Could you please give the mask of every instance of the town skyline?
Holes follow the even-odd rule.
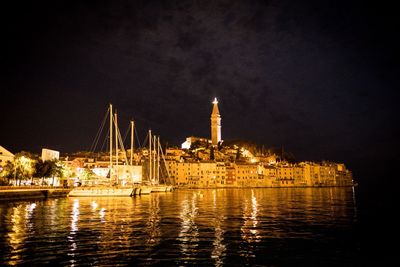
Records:
[[[186,149],[190,149],[190,142],[184,146],[184,143],[187,143],[188,139],[193,138],[201,140],[203,142],[210,142],[210,145],[217,147],[217,145],[224,145],[224,139],[222,139],[222,118],[218,106],[219,102],[216,96],[210,102],[212,106],[210,114],[211,123],[208,124],[208,135],[202,135],[195,133],[185,135],[185,138],[176,143],[172,143],[167,140],[163,140],[163,144],[166,146]],[[104,131],[104,126],[105,118],[103,118],[103,122],[99,121],[99,125],[104,125],[98,131],[95,138],[96,138],[97,142],[102,142],[103,146],[100,150],[98,146],[92,146],[89,148],[84,147],[73,151],[69,150],[63,151],[58,151],[65,155],[83,152],[103,152],[107,150],[104,146],[109,137],[107,135]],[[239,143],[244,143],[258,149],[264,148],[265,151],[269,150],[278,155],[280,151],[283,152],[284,146],[276,147],[265,147],[265,144],[257,143],[250,139],[237,138],[225,140],[232,144]],[[135,149],[146,149],[145,145],[146,139],[147,141],[148,130],[155,129],[151,127],[147,130],[145,130],[145,136],[137,137],[137,126],[135,121],[131,119],[135,127],[134,139]],[[43,146],[36,150],[22,149],[16,152],[26,151],[31,153],[38,154],[45,149],[58,149],[56,148],[47,146]],[[124,146],[129,147],[127,138],[126,137],[131,128],[128,128],[124,134]],[[120,133],[122,134],[122,130],[118,125]],[[157,133],[158,136],[162,136],[162,133]],[[179,142],[184,140],[186,138],[186,142]],[[139,132],[143,133],[143,129]],[[130,122],[128,127],[131,127]],[[122,114],[119,112],[118,116]],[[319,161],[325,160],[324,158]],[[203,128],[202,131],[205,132]],[[205,124],[204,128],[206,128]]]
[[[386,171],[385,164],[393,165],[397,158],[394,147],[398,146],[397,100],[398,96],[398,42],[396,38],[396,17],[390,7],[344,1],[337,1],[334,5],[324,1],[313,1],[307,4],[284,1],[266,3],[261,1],[251,4],[244,1],[230,2],[219,1],[205,4],[175,2],[167,4],[152,2],[123,3],[115,1],[94,5],[85,2],[49,4],[45,2],[20,5],[10,2],[4,7],[8,15],[2,18],[6,36],[2,58],[3,70],[1,84],[4,100],[0,106],[2,116],[1,145],[13,152],[26,150],[38,153],[43,146],[63,152],[72,152],[89,148],[109,103],[113,103],[119,110],[121,131],[125,131],[131,117],[135,120],[141,139],[150,127],[171,144],[179,145],[189,135],[209,136],[210,101],[217,96],[220,100],[220,109],[224,117],[224,139],[243,139],[292,152],[300,160],[333,160],[347,163],[357,176],[373,178]],[[376,166],[375,170],[369,170],[364,166]]]

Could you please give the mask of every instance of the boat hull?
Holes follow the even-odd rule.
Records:
[[[151,193],[152,191],[152,187],[148,186],[141,186],[140,189],[140,195],[146,195]]]
[[[154,186],[152,187],[152,191],[150,192],[166,192],[167,190],[167,186],[157,185],[159,186]]]
[[[74,189],[69,192],[69,196],[74,197],[90,197],[94,196],[109,197],[116,197],[125,196],[129,197],[133,195],[134,191],[134,188],[78,188]]]

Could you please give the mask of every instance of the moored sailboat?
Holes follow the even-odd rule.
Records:
[[[167,164],[165,163],[165,159],[162,150],[159,137],[154,136],[152,137],[150,129],[149,134],[149,164],[150,166],[149,171],[150,173],[149,178],[152,187],[151,192],[167,192],[172,191],[172,186],[167,184],[166,183],[166,178],[161,184],[160,180],[161,176],[160,174],[162,165],[161,164],[161,158],[163,161],[165,166],[164,171],[166,172],[166,176],[169,177],[169,174]],[[153,142],[153,150],[151,145]],[[153,157],[152,156],[153,153]],[[152,161],[153,158],[153,162]]]
[[[118,156],[119,152],[118,141],[120,136],[117,121],[117,113],[113,114],[112,106],[110,103],[109,110],[110,123],[109,140],[110,143],[109,148],[110,157],[109,172],[109,180],[108,184],[95,186],[86,186],[75,188],[70,191],[69,196],[74,197],[78,197],[105,196],[109,197],[124,196],[131,196],[140,191],[137,187],[127,186],[122,185],[119,180],[119,173]],[[115,155],[116,161],[114,166],[113,157],[113,126],[115,126]]]

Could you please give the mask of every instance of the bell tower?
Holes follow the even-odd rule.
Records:
[[[221,118],[218,107],[218,102],[216,97],[213,102],[213,108],[211,116],[211,137],[212,145],[215,146],[221,141]]]

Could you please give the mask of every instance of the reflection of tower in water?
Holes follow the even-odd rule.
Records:
[[[215,261],[215,266],[223,266],[223,258],[225,254],[226,249],[226,245],[224,243],[223,245],[224,235],[225,231],[223,229],[221,225],[222,225],[224,219],[224,215],[222,214],[221,213],[217,206],[217,195],[216,197],[217,190],[214,189],[212,193],[213,195],[213,201],[214,217],[213,224],[215,231],[215,238],[213,242],[213,250],[211,254],[211,256]]]
[[[250,246],[246,247],[241,247],[240,251],[240,255],[246,257],[254,257],[253,252],[254,247],[255,249],[254,243],[257,243],[261,241],[261,237],[259,234],[258,225],[259,223],[258,218],[258,214],[259,210],[258,209],[259,205],[256,197],[253,190],[251,190],[251,196],[250,200],[246,198],[243,205],[243,224],[241,228],[241,236],[244,241]]]

